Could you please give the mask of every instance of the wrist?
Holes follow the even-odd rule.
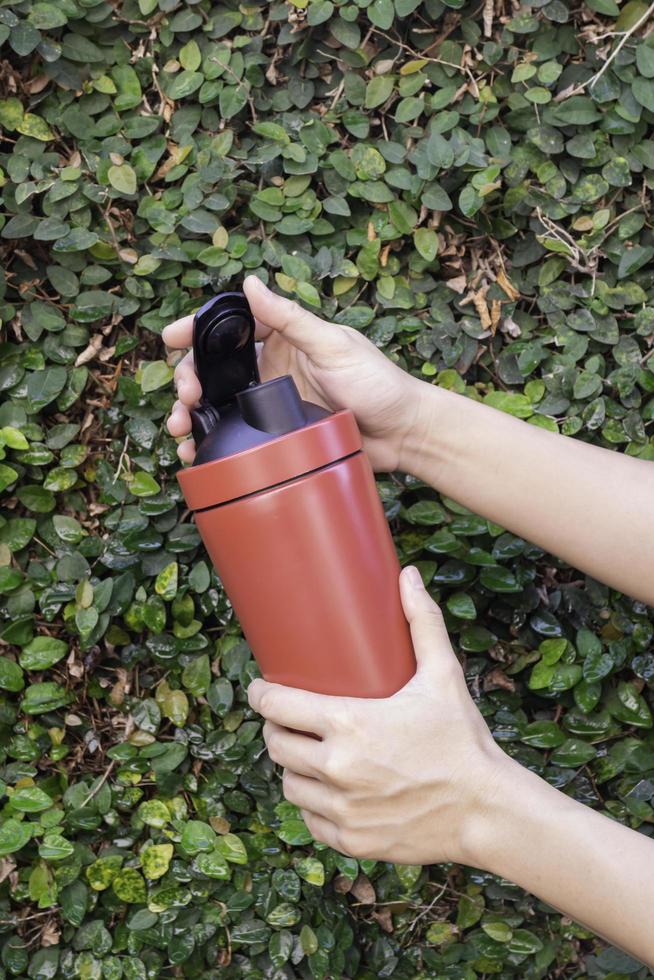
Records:
[[[519,883],[520,865],[534,842],[542,833],[542,822],[548,820],[560,802],[571,802],[559,792],[538,776],[509,757],[496,745],[485,768],[485,778],[479,781],[479,791],[473,806],[468,809],[467,817],[462,822],[460,838],[460,862],[478,868]]]
[[[457,404],[463,399],[451,392],[409,375],[409,388],[407,398],[407,415],[399,455],[399,469],[435,486],[441,482],[439,476],[447,466],[451,453],[447,436],[452,432]]]

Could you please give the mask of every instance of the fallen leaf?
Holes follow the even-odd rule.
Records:
[[[391,934],[394,930],[391,911],[389,907],[383,907],[373,911],[373,917],[379,924],[384,931]]]
[[[520,291],[510,282],[503,268],[499,272],[497,275],[497,282],[510,300],[514,301],[520,298]]]
[[[57,925],[57,921],[54,919],[48,922],[42,932],[40,937],[41,947],[45,948],[56,945],[59,943],[61,932]]]
[[[472,294],[472,301],[480,318],[482,329],[487,330],[491,327],[492,323],[491,317],[485,297],[488,287],[486,286],[481,288]]]
[[[16,868],[16,864],[7,857],[3,857],[0,861],[0,883],[4,881]]]
[[[357,878],[352,885],[351,892],[357,900],[363,904],[374,904],[376,901],[376,892],[370,880],[363,874],[359,874]]]
[[[490,327],[492,335],[495,336],[498,327],[500,322],[502,304],[500,300],[494,299],[491,304],[491,309],[490,313],[491,317],[491,322]]]
[[[463,274],[453,278],[445,280],[445,284],[447,287],[460,294],[464,292],[467,286],[467,282],[465,274]]]
[[[515,683],[512,679],[508,677],[500,667],[497,667],[484,676],[483,686],[485,693],[491,690],[502,689],[511,692],[515,692]]]

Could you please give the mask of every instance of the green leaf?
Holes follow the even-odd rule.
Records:
[[[557,724],[551,721],[536,721],[526,726],[521,736],[521,741],[538,748],[554,748],[561,745],[565,742],[565,736]]]
[[[325,870],[323,864],[315,858],[311,857],[299,859],[295,864],[295,869],[298,875],[312,885],[316,887],[322,887],[325,881]]]
[[[551,754],[551,761],[553,765],[576,768],[585,764],[595,757],[596,753],[596,749],[591,745],[580,740],[572,739],[567,739]]]
[[[302,846],[311,843],[313,839],[310,833],[301,819],[297,818],[290,818],[282,822],[278,831],[278,835],[286,844],[297,846]]]
[[[144,879],[138,871],[131,868],[121,870],[113,879],[112,884],[113,891],[121,901],[131,904],[136,904],[145,902],[146,898],[146,888]]]
[[[74,845],[60,834],[56,832],[46,834],[39,845],[38,851],[41,858],[51,861],[60,861],[65,860],[71,856],[74,852]]]
[[[130,491],[134,496],[141,497],[145,497],[152,496],[159,493],[160,489],[159,485],[156,481],[150,474],[143,471],[138,471],[128,485]]]
[[[181,837],[181,845],[188,854],[194,855],[202,851],[212,851],[216,849],[218,839],[216,834],[209,824],[202,821],[194,820],[190,820],[184,826]]]
[[[157,594],[168,600],[173,599],[177,593],[178,583],[178,566],[177,562],[171,562],[159,573],[155,582],[155,590]]]
[[[22,649],[19,659],[20,664],[25,670],[36,671],[48,669],[64,657],[68,652],[68,644],[62,640],[47,636],[37,636]]]
[[[225,880],[229,880],[231,876],[231,872],[228,864],[225,858],[219,850],[215,850],[202,852],[198,854],[193,863],[193,867],[202,874],[212,879]]]
[[[18,478],[18,474],[16,470],[11,467],[4,464],[0,463],[0,492],[4,491],[8,487],[15,483]]]
[[[136,192],[137,186],[137,179],[133,168],[124,162],[123,164],[111,166],[108,171],[108,177],[111,185],[122,194],[130,196]]]
[[[24,135],[40,141],[46,142],[54,139],[55,135],[52,130],[42,118],[27,111],[16,127],[16,130]]]
[[[514,932],[508,923],[500,921],[489,921],[480,923],[482,929],[493,941],[501,943],[506,943],[510,941]]]
[[[211,671],[209,658],[206,654],[198,657],[191,661],[184,669],[182,676],[182,682],[184,686],[190,693],[196,697],[204,695],[207,691],[211,682]]]
[[[173,855],[174,849],[172,844],[167,843],[163,844],[148,844],[141,852],[141,862],[143,873],[147,879],[154,880],[162,877],[168,870]]]
[[[468,594],[461,592],[456,592],[449,596],[446,601],[446,606],[449,612],[454,616],[460,619],[474,620],[477,614],[473,600]]]
[[[22,104],[18,98],[12,96],[8,98],[0,101],[0,125],[5,129],[11,131],[15,131],[22,120],[24,115],[24,109]]]
[[[245,847],[241,839],[233,833],[228,833],[219,837],[216,843],[216,848],[227,861],[238,864],[246,864],[248,859]]]
[[[148,363],[143,369],[141,373],[141,387],[144,393],[148,393],[159,389],[169,384],[173,377],[173,369],[164,361],[161,360]]]
[[[423,228],[417,228],[414,233],[414,243],[417,251],[426,261],[431,262],[435,259],[438,251],[438,237],[436,233],[433,229]]]
[[[53,803],[52,799],[44,792],[37,787],[33,786],[16,789],[10,798],[12,808],[21,812],[32,813],[36,813],[50,808]]]
[[[0,659],[0,688],[7,691],[16,692],[21,691],[24,687],[24,677],[23,672],[20,666],[3,655]]]
[[[395,16],[395,12],[392,0],[372,0],[372,2],[367,8],[367,14],[372,24],[383,30],[387,30],[392,26]]]
[[[70,703],[73,696],[58,684],[53,682],[44,682],[30,685],[26,690],[21,705],[21,710],[27,714],[35,715],[53,711]]]
[[[367,84],[366,88],[364,104],[366,108],[371,109],[376,108],[384,103],[392,94],[395,82],[395,77],[391,75],[378,75],[371,79]]]
[[[32,837],[32,824],[9,818],[0,826],[0,857],[6,856],[22,849]]]
[[[149,826],[160,829],[166,826],[170,822],[171,816],[169,811],[163,802],[155,799],[143,802],[139,807],[138,812],[138,816]]]

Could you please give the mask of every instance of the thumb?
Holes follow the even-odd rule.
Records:
[[[272,292],[257,276],[251,275],[245,279],[243,288],[255,318],[270,329],[282,335],[293,346],[304,353],[319,365],[344,348],[345,332],[337,325],[325,321],[303,308],[297,303]]]
[[[400,578],[400,587],[403,609],[409,624],[417,663],[419,669],[435,666],[446,654],[456,660],[440,609],[427,592],[418,569],[410,565],[402,571]]]

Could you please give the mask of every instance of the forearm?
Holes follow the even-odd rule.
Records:
[[[576,802],[512,760],[503,768],[496,795],[489,805],[487,814],[472,826],[468,839],[469,862],[515,883],[649,965],[654,967],[654,841]]]
[[[650,603],[654,600],[654,464],[551,433],[476,402],[420,382],[420,420],[406,440],[403,467],[468,508],[532,542],[609,585]]]

